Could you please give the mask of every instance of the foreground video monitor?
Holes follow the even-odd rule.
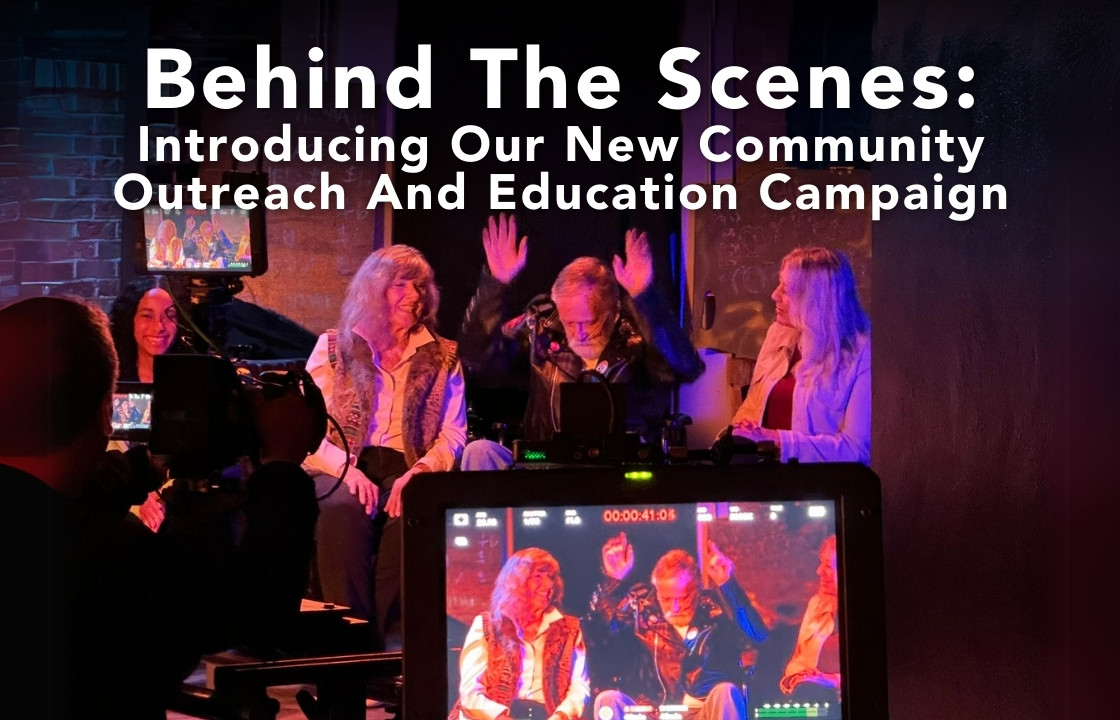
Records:
[[[571,673],[565,710],[579,707],[578,717],[600,720],[673,720],[687,717],[718,682],[732,684],[719,690],[743,705],[744,717],[861,720],[887,717],[878,478],[861,465],[774,465],[542,470],[417,475],[405,489],[404,706],[405,717],[446,717],[458,701],[481,716],[511,703],[496,688],[499,671],[485,663],[489,635],[483,632],[482,615],[541,602],[578,619],[584,651],[544,649],[545,677],[557,667]],[[527,577],[514,569],[521,560],[534,567],[555,563],[556,577]],[[513,703],[513,719],[547,717],[537,706]],[[562,654],[558,666],[548,653]]]

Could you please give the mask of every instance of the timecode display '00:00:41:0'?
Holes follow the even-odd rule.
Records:
[[[602,516],[604,522],[609,523],[660,522],[675,522],[677,518],[676,508],[666,507],[658,508],[609,508],[604,510]]]

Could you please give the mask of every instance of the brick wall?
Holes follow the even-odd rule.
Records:
[[[113,198],[113,185],[122,172],[124,116],[123,109],[123,68],[119,63],[27,57],[17,35],[0,36],[0,302],[28,295],[73,294],[102,301],[105,306],[118,293],[121,255],[120,223],[122,211]]]

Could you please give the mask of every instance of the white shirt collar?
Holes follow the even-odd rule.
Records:
[[[411,333],[407,344],[401,359],[402,362],[412,356],[420,346],[434,341],[434,337],[425,325],[420,324]],[[364,321],[354,325],[352,331],[364,340],[371,348],[371,352],[373,346],[369,338],[374,334],[365,327]],[[373,351],[373,355],[377,355],[376,351]]]
[[[563,618],[562,613],[553,606],[548,609],[542,617],[534,642],[543,638],[546,632],[551,625]],[[517,632],[522,641],[525,641],[521,628],[517,627]]]

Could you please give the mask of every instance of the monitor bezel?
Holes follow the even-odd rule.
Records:
[[[884,720],[888,717],[885,640],[880,479],[867,467],[858,463],[786,464],[770,463],[752,465],[537,469],[478,472],[425,473],[413,476],[402,492],[403,518],[403,710],[406,717],[445,717],[447,712],[446,563],[446,514],[448,510],[515,507],[584,506],[632,503],[653,504],[740,501],[744,502],[833,501],[836,509],[837,562],[840,580],[839,629],[842,638],[859,638],[858,642],[841,641],[842,705],[843,720]],[[633,470],[650,470],[649,479],[627,479]],[[443,682],[433,682],[433,671],[443,675]],[[409,671],[420,680],[409,684]]]
[[[146,205],[133,211],[134,225],[133,253],[134,271],[139,275],[154,275],[225,278],[248,277],[258,277],[267,273],[269,264],[266,219],[266,211],[262,201],[257,202],[254,208],[242,208],[230,203],[210,208],[208,198],[206,202],[209,212],[237,210],[246,212],[250,230],[250,245],[251,265],[250,269],[163,268],[151,268],[147,267],[148,257],[148,239],[146,235],[144,215],[148,211],[154,209],[167,212],[167,208],[162,208],[157,197]],[[191,206],[185,206],[180,211],[201,211]]]

